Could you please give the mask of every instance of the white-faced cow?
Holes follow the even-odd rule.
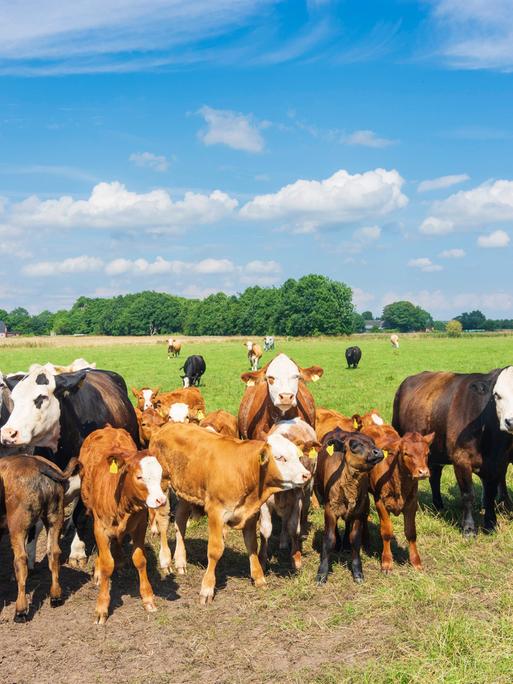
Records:
[[[256,344],[248,340],[245,344],[247,350],[247,354],[250,365],[251,371],[258,371],[258,364],[262,356],[262,350],[259,344]]]

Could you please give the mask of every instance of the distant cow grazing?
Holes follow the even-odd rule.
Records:
[[[181,341],[177,340],[174,338],[168,338],[168,347],[167,351],[168,355],[168,358],[180,356],[182,345]]]
[[[328,577],[330,552],[341,547],[341,540],[337,525],[338,518],[342,517],[350,533],[349,537],[352,551],[352,569],[353,579],[357,582],[362,582],[364,578],[360,555],[362,533],[369,510],[369,473],[374,466],[384,459],[384,454],[369,437],[359,433],[347,432],[337,429],[324,436],[323,447],[318,454],[314,491],[319,501],[324,507],[324,530],[321,559],[317,575],[317,583],[325,583]]]
[[[275,340],[273,336],[265,336],[264,341],[264,351],[267,352],[275,349]]]
[[[139,574],[140,591],[145,610],[152,613],[156,610],[153,591],[147,576],[144,542],[148,519],[148,508],[156,508],[166,504],[167,498],[161,488],[162,468],[157,459],[146,451],[138,451],[135,443],[126,431],[108,426],[90,434],[84,441],[79,456],[82,484],[82,498],[87,510],[94,516],[94,531],[98,552],[95,568],[95,579],[100,588],[96,606],[96,624],[104,624],[108,616],[110,600],[110,581],[123,538],[127,533],[131,537],[133,544],[132,560]]]
[[[348,368],[357,368],[362,356],[361,349],[357,346],[350,346],[345,351],[345,356]]]
[[[201,585],[200,602],[206,604],[212,601],[215,589],[215,568],[224,551],[223,529],[225,525],[242,531],[250,559],[250,570],[255,586],[260,587],[265,584],[264,574],[257,555],[256,526],[260,507],[274,493],[304,485],[310,478],[310,473],[301,465],[296,446],[280,434],[271,435],[266,441],[243,441],[212,433],[194,425],[168,424],[157,433],[150,443],[150,451],[156,455],[170,479],[171,486],[178,498],[175,520],[176,535],[175,566],[178,573],[184,574],[186,569],[186,554],[184,542],[187,522],[195,507],[208,515],[208,566]]]
[[[441,472],[445,464],[452,463],[463,499],[463,511],[462,530],[465,536],[477,534],[473,513],[473,495],[472,473],[478,474],[483,484],[484,526],[485,531],[492,531],[496,525],[495,500],[498,484],[505,477],[509,454],[513,446],[513,365],[502,369],[496,369],[486,374],[473,373],[467,374],[444,372],[425,372],[406,378],[397,391],[394,402],[393,425],[400,434],[408,432],[435,433],[429,460],[431,486],[434,506],[439,510],[443,508],[440,487]]]
[[[392,347],[398,349],[399,347],[399,338],[397,334],[393,334],[390,336],[390,340]]]
[[[323,374],[323,369],[317,366],[304,369],[300,367],[285,354],[280,354],[263,368],[255,372],[248,372],[241,375],[241,379],[247,386],[240,405],[238,415],[239,433],[243,439],[264,439],[273,424],[279,421],[299,417],[313,427],[315,423],[315,406],[313,398],[305,383],[318,380]]]
[[[184,371],[182,378],[184,388],[191,387],[195,385],[199,386],[201,378],[206,369],[205,359],[200,355],[192,355],[187,358],[180,370]]]
[[[250,341],[249,341],[245,343],[247,350],[247,354],[250,365],[251,371],[257,371],[259,362],[262,356],[262,351],[261,346]]]
[[[48,537],[47,546],[48,564],[52,577],[50,592],[50,602],[53,607],[62,604],[62,591],[59,583],[60,553],[59,539],[64,519],[64,495],[69,483],[69,478],[76,465],[76,459],[70,461],[67,472],[63,472],[52,463],[36,456],[16,455],[0,458],[0,538],[5,527],[8,531],[14,558],[14,566],[18,587],[14,622],[26,622],[29,608],[26,592],[26,584],[28,573],[27,539],[30,531],[41,519],[46,529]]]

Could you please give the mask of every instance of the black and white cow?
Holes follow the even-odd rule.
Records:
[[[7,447],[36,447],[35,452],[48,458],[64,469],[71,458],[78,457],[83,440],[93,431],[104,427],[108,423],[114,427],[127,429],[138,446],[139,442],[138,424],[134,409],[128,397],[126,385],[122,377],[111,371],[89,369],[55,375],[49,371],[40,369],[23,376],[10,376],[5,380],[11,392],[12,410],[6,422],[0,429],[0,443]],[[75,533],[69,560],[77,563],[85,559],[85,545]],[[73,513],[73,521],[78,533],[84,528],[84,510],[80,500]]]
[[[357,368],[359,363],[361,359],[362,353],[361,349],[357,346],[350,346],[345,351],[345,355],[348,368]]]
[[[264,339],[264,350],[265,352],[269,351],[274,350],[275,346],[275,343],[274,336],[265,336]]]
[[[187,358],[180,370],[184,371],[182,378],[184,388],[191,387],[195,385],[199,386],[201,377],[204,373],[206,369],[205,359],[199,355],[192,355]]]

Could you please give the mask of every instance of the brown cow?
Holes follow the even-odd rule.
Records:
[[[223,435],[238,438],[239,434],[238,430],[237,417],[222,409],[220,409],[209,413],[200,421],[199,425],[202,427]]]
[[[250,561],[251,577],[258,588],[266,583],[257,554],[256,526],[260,507],[273,493],[301,486],[311,478],[310,474],[300,463],[296,446],[280,434],[270,435],[267,441],[243,441],[212,433],[195,425],[171,423],[162,428],[151,441],[150,448],[160,461],[165,472],[169,474],[172,488],[179,499],[175,515],[176,547],[174,560],[177,573],[184,574],[186,570],[186,556],[184,543],[187,521],[195,507],[208,515],[208,566],[202,582],[199,601],[204,604],[211,602],[214,595],[216,566],[224,550],[223,525],[242,530]]]
[[[318,437],[322,440],[327,433],[337,428],[350,432],[361,430],[363,426],[378,425],[382,425],[384,421],[375,409],[363,415],[355,414],[350,417],[344,415],[334,410],[316,407],[316,420],[315,427]]]
[[[247,354],[250,365],[251,371],[258,371],[258,364],[262,356],[262,350],[259,344],[249,341],[243,344],[247,350]]]
[[[152,408],[156,409],[162,416],[167,418],[172,405],[176,403],[188,405],[191,419],[200,420],[204,417],[206,410],[205,401],[199,389],[195,387],[181,388],[166,392],[161,392],[159,388],[144,387],[139,390],[132,386],[132,391],[137,400],[137,407],[142,411]]]
[[[148,518],[148,508],[158,508],[166,503],[167,498],[161,488],[162,468],[157,459],[146,451],[139,451],[129,434],[125,430],[108,427],[93,432],[84,440],[79,457],[82,485],[82,500],[94,519],[94,532],[98,553],[95,568],[95,579],[100,588],[96,606],[96,624],[104,624],[108,616],[110,600],[110,580],[123,538],[127,533],[131,536],[133,544],[132,560],[139,573],[140,591],[145,609],[149,612],[155,612],[154,595],[147,574],[144,541]]]
[[[297,417],[296,419],[279,422],[272,427],[269,434],[280,434],[292,441],[299,448],[301,464],[311,473],[312,477],[304,486],[272,495],[262,507],[260,517],[260,535],[261,543],[259,557],[261,565],[265,569],[267,564],[268,550],[268,541],[272,532],[272,511],[281,518],[282,526],[279,544],[279,549],[286,549],[290,547],[291,560],[295,569],[300,570],[302,563],[301,537],[306,533],[307,521],[313,487],[313,476],[315,472],[317,453],[321,446],[312,427]]]
[[[429,477],[428,459],[430,446],[435,436],[434,432],[424,436],[419,433],[407,433],[401,438],[391,425],[363,427],[362,432],[373,439],[376,445],[384,451],[385,459],[372,469],[370,475],[370,490],[373,495],[380,520],[380,528],[383,545],[381,568],[385,574],[391,571],[393,563],[390,541],[393,535],[393,528],[389,513],[396,515],[403,514],[405,535],[409,546],[409,558],[413,567],[420,570],[422,566],[416,543],[416,513],[418,505],[418,481]]]
[[[462,531],[465,536],[476,535],[477,529],[473,514],[473,492],[472,473],[478,474],[483,484],[484,526],[485,531],[492,531],[496,525],[495,499],[498,485],[505,476],[510,451],[513,446],[513,365],[502,369],[496,369],[486,374],[476,373],[465,374],[445,372],[425,372],[406,378],[397,391],[394,402],[393,425],[401,435],[408,431],[426,434],[434,431],[436,435],[431,447],[429,461],[431,486],[434,506],[440,510],[443,506],[440,490],[440,482],[443,465],[449,463],[453,464],[463,501]]]
[[[323,369],[315,365],[304,370],[284,354],[280,354],[261,370],[242,374],[241,379],[247,386],[239,408],[238,418],[239,432],[243,439],[264,439],[273,424],[279,421],[299,417],[313,427],[315,423],[315,406],[313,398],[305,383],[318,380],[323,375]]]
[[[152,408],[142,411],[136,407],[135,412],[137,417],[139,428],[139,435],[141,446],[144,448],[148,447],[152,434],[167,422],[166,418],[162,417],[160,413],[156,409]]]
[[[332,550],[340,547],[341,542],[337,526],[337,519],[342,516],[350,532],[350,540],[352,551],[352,572],[354,580],[359,583],[364,580],[360,552],[364,522],[368,514],[369,506],[368,490],[370,469],[385,458],[382,450],[378,448],[370,438],[357,432],[346,432],[337,428],[323,438],[323,448],[319,450],[314,489],[318,499],[324,507],[324,530],[321,559],[317,575],[317,584],[326,583],[329,570],[329,557]]]
[[[182,346],[182,342],[173,338],[168,338],[168,348],[167,352],[168,354],[168,358],[175,357],[179,357]]]
[[[14,622],[26,622],[29,608],[26,593],[26,584],[28,573],[27,539],[30,530],[41,519],[47,531],[48,564],[51,572],[50,605],[55,606],[62,604],[62,592],[59,582],[60,556],[59,538],[64,519],[64,496],[71,476],[77,464],[76,459],[71,459],[64,472],[46,459],[29,455],[14,455],[0,458],[0,538],[4,527],[8,529],[14,558],[14,566],[18,587]]]

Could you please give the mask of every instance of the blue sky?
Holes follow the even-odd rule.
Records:
[[[380,313],[384,304],[407,297],[443,320],[476,307],[493,317],[513,317],[513,170],[513,3],[507,0],[393,0],[377,2],[350,0],[121,0],[76,0],[68,11],[60,0],[0,0],[0,264],[0,308],[27,307],[31,312],[69,307],[78,296],[107,296],[153,288],[187,296],[204,296],[214,291],[239,292],[251,284],[271,285],[315,271],[350,284],[358,309]]]

